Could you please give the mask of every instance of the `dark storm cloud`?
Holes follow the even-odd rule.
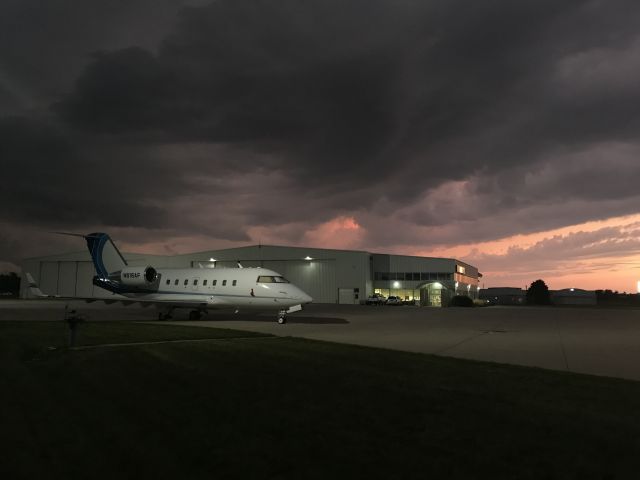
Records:
[[[67,0],[49,3],[40,9],[30,0],[0,5],[0,61],[6,73],[0,75],[0,105],[24,118],[4,119],[0,133],[8,173],[4,198],[22,198],[4,220],[149,228],[197,233],[230,241],[248,241],[248,227],[273,227],[294,241],[316,225],[343,215],[354,216],[368,231],[366,241],[379,247],[419,242],[477,241],[638,211],[633,179],[640,176],[635,156],[640,117],[637,85],[640,80],[640,10],[634,2],[585,0],[520,2],[501,1],[327,0],[220,0],[196,7],[194,2],[120,2],[116,4]],[[28,192],[28,179],[42,189],[44,201]],[[426,240],[424,228],[437,227]]]
[[[185,5],[200,3],[194,0],[115,0],[107,2],[86,0],[5,0],[0,3],[0,92],[5,88],[11,93],[10,98],[5,100],[0,93],[0,110],[5,112],[10,108],[12,113],[22,113],[47,104],[70,89],[75,79],[89,59],[89,54],[97,50],[114,49],[138,46],[153,49],[175,22],[177,12]]]
[[[2,187],[0,191],[0,204],[13,206],[1,210],[0,219],[21,223],[61,226],[92,223],[100,223],[117,226],[129,225],[139,223],[152,228],[163,223],[165,217],[161,208],[145,204],[147,190],[143,184],[120,184],[121,177],[104,164],[83,158],[62,131],[45,123],[18,118],[0,119],[0,154],[2,169]]]
[[[184,9],[177,30],[164,41],[157,55],[140,49],[125,49],[102,54],[81,75],[74,91],[57,106],[62,115],[78,127],[98,132],[158,132],[177,141],[231,142],[286,156],[296,176],[332,186],[348,173],[349,185],[376,182],[378,168],[409,169],[424,176],[420,183],[408,188],[404,179],[384,179],[391,194],[404,199],[448,178],[461,178],[484,166],[497,166],[533,162],[542,151],[566,143],[582,144],[614,135],[628,137],[638,131],[635,99],[618,92],[562,92],[557,83],[558,62],[568,56],[597,47],[626,48],[639,18],[630,4],[621,1],[617,7],[587,1],[518,3],[348,1],[296,2],[222,1],[204,7]],[[623,17],[616,12],[626,6],[629,14]],[[365,203],[370,201],[372,193],[360,197]]]

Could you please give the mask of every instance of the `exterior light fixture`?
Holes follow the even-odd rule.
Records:
[[[439,282],[435,282],[434,284],[433,282],[433,287],[437,289],[441,289],[442,288],[442,284]]]
[[[399,288],[400,287],[400,283],[398,281],[394,281],[393,283],[393,287],[395,288]]]
[[[307,256],[303,259],[308,261],[312,260],[312,257],[311,257],[307,255]]]
[[[216,260],[215,259],[211,257],[209,260],[211,262],[215,262]]]

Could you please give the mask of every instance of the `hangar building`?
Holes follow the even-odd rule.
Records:
[[[237,261],[244,267],[259,267],[271,269],[280,273],[313,297],[315,303],[331,303],[352,304],[363,303],[367,296],[377,293],[387,296],[394,295],[423,306],[446,306],[451,297],[457,294],[478,298],[478,268],[455,259],[382,254],[358,251],[278,246],[255,245],[243,247],[167,256],[122,253],[131,266],[152,266],[156,268],[237,268]],[[93,285],[92,280],[95,273],[88,251],[25,259],[22,264],[23,277],[26,272],[30,272],[44,293],[66,296],[105,298],[115,298],[113,294]],[[22,278],[21,297],[28,298],[29,293],[26,280]]]
[[[526,290],[515,287],[491,287],[482,289],[479,296],[480,300],[485,300],[487,304],[494,305],[524,305],[526,302]]]

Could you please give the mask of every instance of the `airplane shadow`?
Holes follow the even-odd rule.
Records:
[[[264,315],[244,314],[223,315],[207,315],[202,319],[206,321],[244,321],[251,322],[274,323],[276,322],[275,316],[271,315]],[[295,316],[287,316],[286,322],[292,324],[346,324],[350,323],[346,319],[334,317]]]

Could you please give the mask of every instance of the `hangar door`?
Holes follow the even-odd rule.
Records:
[[[58,295],[71,297],[76,296],[76,284],[77,266],[77,262],[59,262],[58,279],[58,289],[57,293]]]
[[[359,289],[355,288],[339,288],[338,293],[338,304],[355,304],[359,303],[358,294]]]
[[[41,262],[40,269],[40,276],[39,285],[42,292],[48,295],[58,295],[58,282],[59,262]]]
[[[338,299],[337,295],[336,274],[335,261],[331,259],[309,261],[301,260],[269,261],[264,261],[264,267],[274,270],[284,275],[286,278],[299,287],[313,298],[313,303],[336,303]]]
[[[93,292],[94,288],[92,281],[93,277],[95,274],[95,270],[92,262],[78,262],[77,264],[76,295],[80,297],[91,297],[95,293]]]
[[[58,295],[66,297],[109,297],[114,295],[112,293],[94,286],[92,282],[95,271],[93,264],[89,261],[54,261],[50,262],[41,262],[40,271],[40,278],[39,282],[41,290],[46,294],[53,295]]]

